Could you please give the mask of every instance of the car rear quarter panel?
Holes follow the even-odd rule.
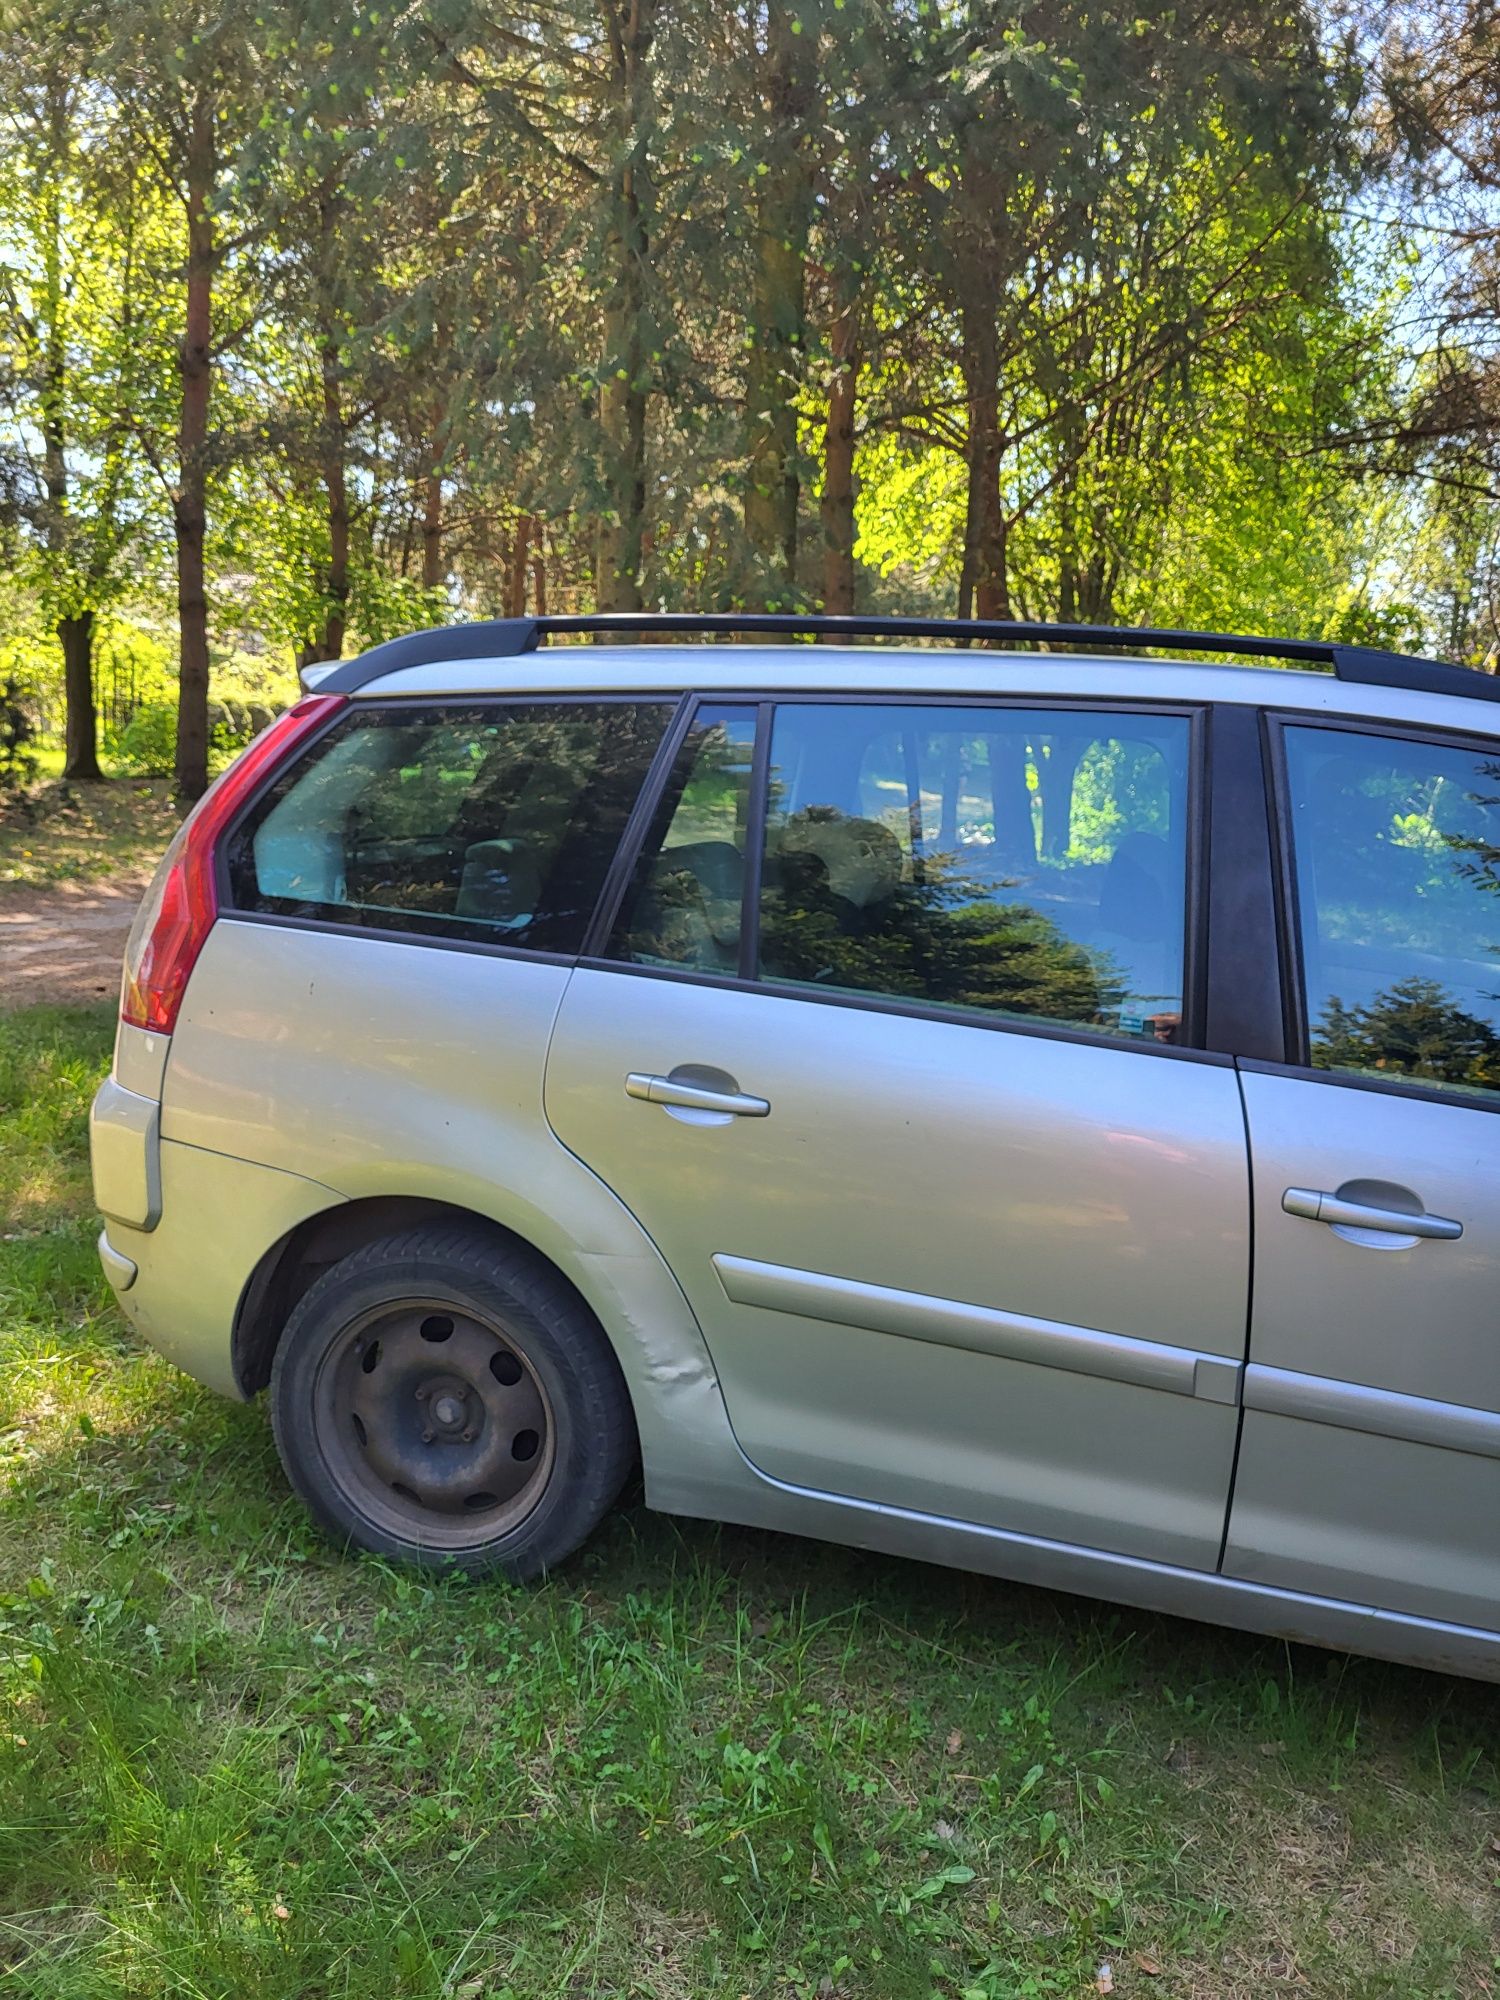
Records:
[[[334,1191],[307,1178],[164,1139],[160,1147],[160,1220],[150,1229],[129,1228],[110,1217],[106,1230],[110,1247],[137,1267],[136,1279],[117,1297],[136,1329],[173,1363],[221,1394],[240,1397],[232,1366],[231,1334],[241,1295],[265,1248],[341,1199]]]
[[[635,1405],[649,1497],[656,1506],[709,1512],[753,1477],[735,1445],[702,1335],[665,1261],[622,1203],[553,1137],[542,1110],[548,1037],[570,972],[566,963],[232,919],[216,924],[195,969],[172,1042],[162,1105],[163,1140],[257,1163],[322,1184],[333,1201],[393,1196],[444,1202],[496,1221],[546,1255],[582,1293],[615,1347]]]

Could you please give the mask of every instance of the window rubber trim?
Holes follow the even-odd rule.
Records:
[[[660,800],[688,735],[702,697],[690,690],[681,693],[648,767],[621,834],[581,940],[577,960],[603,952],[634,873],[643,844],[654,823]]]
[[[341,920],[228,907],[220,910],[218,922],[264,926],[280,930],[317,934],[364,942],[388,944],[573,968],[579,961],[578,954],[475,938],[451,937],[384,926],[353,924]]]
[[[742,889],[739,970],[740,980],[759,985],[759,949],[765,841],[769,799],[769,781],[774,705],[770,699],[762,699],[757,708],[746,830],[746,861]]]

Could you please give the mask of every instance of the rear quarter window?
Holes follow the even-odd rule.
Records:
[[[667,700],[357,706],[269,791],[234,832],[227,855],[231,904],[241,911],[441,939],[489,943],[562,954],[576,954],[623,829],[672,710]]]

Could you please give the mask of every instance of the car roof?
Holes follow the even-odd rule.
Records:
[[[1490,735],[1500,734],[1500,717],[1494,700],[1339,679],[1335,674],[1288,667],[1253,667],[1171,659],[917,647],[829,645],[825,644],[549,644],[524,653],[424,661],[372,677],[352,693],[360,700],[423,696],[661,694],[826,695],[837,697],[1005,697],[1187,705],[1219,702],[1388,721]]]

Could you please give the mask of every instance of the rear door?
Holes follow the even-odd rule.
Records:
[[[1297,1043],[1294,1064],[1245,1064],[1243,1082],[1254,1171],[1257,1261],[1243,1434],[1224,1569],[1235,1576],[1485,1628],[1500,1623],[1500,889],[1500,754],[1493,743],[1291,718],[1275,729]]]
[[[686,741],[606,947],[571,978],[550,1049],[545,1101],[554,1130],[628,1203],[669,1259],[705,1331],[741,1447],[766,1474],[805,1488],[1210,1569],[1219,1557],[1235,1440],[1248,1285],[1248,1171],[1234,1066],[1193,1049],[1190,946],[1197,897],[1200,719],[1182,710],[811,700],[704,707]]]

